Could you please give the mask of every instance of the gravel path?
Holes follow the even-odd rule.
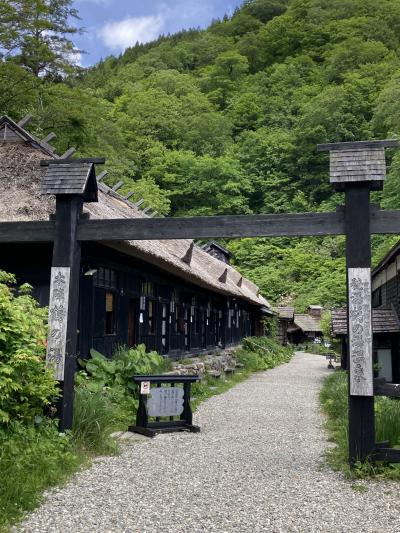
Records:
[[[290,363],[254,376],[223,395],[214,397],[201,405],[193,420],[203,428],[200,434],[170,434],[126,446],[121,456],[100,459],[88,470],[80,473],[64,488],[50,491],[45,504],[29,517],[22,525],[22,530],[29,532],[102,532],[191,532],[283,532],[358,532],[400,533],[399,487],[396,483],[366,484],[366,490],[357,491],[337,473],[332,472],[321,464],[321,455],[328,445],[322,427],[323,420],[318,410],[317,394],[324,376],[328,373],[326,360],[320,356],[298,353]]]

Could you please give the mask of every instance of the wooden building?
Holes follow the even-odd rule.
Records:
[[[206,251],[206,252],[227,264],[230,264],[231,259],[233,254],[227,249],[220,244],[215,241],[211,241],[201,247]]]
[[[288,328],[292,325],[293,327],[294,319],[294,307],[280,307],[274,307],[273,310],[276,314],[278,321],[278,330],[277,334],[278,340],[284,347],[288,344]]]
[[[399,383],[400,377],[400,327],[398,317],[394,308],[372,308],[372,315],[373,343],[373,361],[376,366],[375,377],[384,378],[389,382]],[[340,339],[341,361],[341,365],[343,369],[347,369],[348,350],[347,341],[347,308],[332,310],[331,321],[331,330],[332,336]]]
[[[294,313],[293,322],[287,326],[288,341],[294,344],[298,344],[310,342],[314,342],[315,339],[322,337],[322,328],[321,323],[322,307],[318,305],[310,305],[307,314],[302,314]]]
[[[118,345],[133,346],[140,343],[171,357],[179,357],[237,344],[245,336],[263,334],[263,316],[273,314],[269,304],[260,294],[258,287],[240,275],[229,263],[229,252],[215,243],[211,243],[210,250],[217,250],[221,257],[211,254],[187,239],[162,241],[129,241],[107,243],[89,242],[82,244],[79,314],[79,357],[87,357],[92,347],[110,356]],[[23,126],[3,116],[0,120],[0,221],[20,221],[47,220],[54,215],[55,197],[49,194],[52,184],[57,182],[57,175],[45,180],[46,168],[39,166],[42,159],[60,159],[49,144],[50,135],[42,141],[30,134]],[[51,244],[1,244],[0,268],[15,273],[19,283],[28,282],[34,287],[34,295],[42,305],[48,305],[52,248]],[[118,192],[118,184],[111,188],[102,183],[99,177],[97,200],[84,205],[84,214],[92,219],[141,218],[153,215],[140,199],[133,201],[134,195],[121,196]],[[73,171],[71,165],[57,165],[57,172],[73,172],[72,180],[95,180],[94,169],[89,165]],[[72,149],[61,157],[70,161]]]
[[[372,315],[373,337],[373,359],[376,366],[375,377],[384,378],[389,382],[399,383],[400,379],[400,323],[399,319],[400,309],[400,243],[397,243],[372,272]],[[332,310],[331,332],[333,336],[340,339],[342,363],[342,368],[347,369],[347,340],[346,309]]]

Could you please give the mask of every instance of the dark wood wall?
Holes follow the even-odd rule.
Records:
[[[186,282],[154,266],[101,245],[92,243],[85,243],[82,248],[79,312],[79,356],[85,358],[89,356],[91,347],[110,357],[119,345],[130,346],[144,343],[148,349],[176,358],[213,349],[231,346],[239,343],[244,336],[262,334],[261,318],[258,308],[243,301],[212,292]],[[34,295],[42,305],[48,305],[52,250],[50,245],[3,245],[0,249],[0,268],[16,274],[18,283],[29,282],[34,288]]]
[[[378,358],[377,354],[379,349],[391,349],[392,366],[393,382],[398,383],[400,379],[400,342],[398,333],[381,333],[379,334],[374,334],[373,348],[374,360],[374,364],[378,363]],[[399,317],[400,313],[400,276],[398,273],[397,275],[372,292],[372,306],[375,308],[389,308],[393,306]]]

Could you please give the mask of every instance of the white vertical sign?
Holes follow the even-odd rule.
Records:
[[[372,349],[372,320],[371,297],[371,273],[370,268],[348,268],[348,294],[349,316],[349,349],[350,371],[350,394],[356,396],[373,396],[373,372]]]
[[[49,306],[49,326],[46,363],[49,368],[53,369],[55,379],[59,381],[64,381],[64,373],[66,350],[67,322],[68,316],[69,293],[70,279],[70,267],[52,267],[51,272],[50,297]]]

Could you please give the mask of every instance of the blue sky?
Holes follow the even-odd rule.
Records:
[[[82,66],[88,66],[111,54],[117,55],[137,41],[146,42],[153,40],[160,34],[176,32],[184,28],[197,27],[207,27],[213,18],[221,17],[226,13],[230,14],[236,6],[240,5],[241,0],[96,0],[75,0],[74,5],[78,10],[81,18],[80,25],[87,30],[83,35],[75,36],[73,40],[77,47],[88,52],[79,59]]]

